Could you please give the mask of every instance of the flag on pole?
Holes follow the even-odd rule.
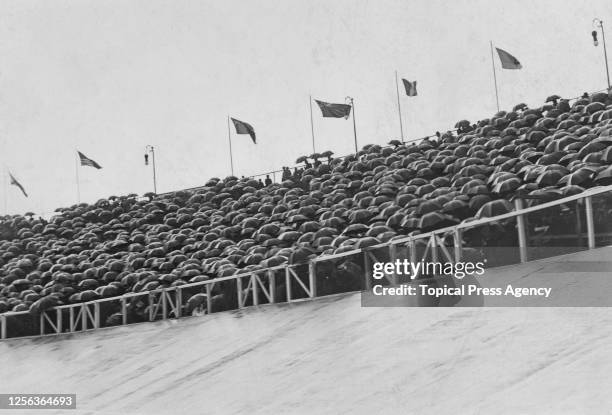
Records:
[[[28,197],[28,195],[24,189],[24,187],[17,181],[13,175],[9,172],[10,180],[10,184],[15,186],[19,188],[21,190],[25,197]]]
[[[232,118],[231,119],[235,127],[237,135],[238,134],[249,134],[252,140],[256,145],[256,135],[253,127],[249,124],[245,122]]]
[[[502,66],[503,69],[521,69],[522,65],[520,63],[514,56],[507,52],[501,49],[496,47]]]
[[[322,115],[324,117],[339,118],[343,118],[347,119],[350,115],[351,109],[351,105],[345,104],[341,104],[329,103],[321,101],[315,99],[315,101],[321,109]]]
[[[412,82],[402,78],[402,81],[404,85],[406,91],[406,95],[409,96],[417,96],[417,88],[416,90],[417,81],[412,81]]]
[[[93,167],[97,169],[101,169],[102,168],[97,162],[92,159],[89,158],[79,151],[76,152],[78,153],[80,160],[80,164],[83,166],[88,166]]]

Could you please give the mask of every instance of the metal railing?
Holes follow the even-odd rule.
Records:
[[[172,287],[128,294],[81,303],[57,306],[36,315],[27,311],[0,313],[0,339],[71,333],[139,322],[160,320],[248,307],[268,303],[288,303],[334,293],[370,289],[372,282],[372,263],[391,261],[401,258],[408,258],[413,262],[424,260],[457,262],[462,260],[464,253],[464,234],[480,227],[512,221],[516,221],[516,236],[519,262],[528,262],[528,220],[530,215],[546,212],[544,218],[552,216],[548,210],[569,206],[576,202],[577,234],[570,234],[571,238],[586,239],[585,249],[596,248],[596,232],[594,199],[605,196],[603,204],[597,203],[598,217],[605,221],[612,203],[612,186],[590,188],[582,193],[525,208],[523,199],[514,200],[515,210],[501,215],[471,221],[421,234],[396,238],[388,242],[331,255],[323,255],[302,263],[288,264]],[[328,289],[329,284],[345,283],[340,279],[355,278],[360,281],[358,285],[345,284],[339,289]],[[343,261],[354,266],[339,277],[336,264]],[[393,284],[398,283],[398,276],[394,274],[385,277],[386,283]],[[583,219],[586,223],[586,234],[582,233],[580,225]],[[611,235],[605,228],[599,236]]]

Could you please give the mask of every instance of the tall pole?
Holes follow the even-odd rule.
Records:
[[[231,172],[232,176],[234,175],[233,158],[232,150],[231,137],[230,118],[229,114],[227,119],[228,123],[228,134],[229,148],[230,156]]]
[[[147,145],[145,149],[146,153],[150,153],[152,157],[153,180],[154,189],[154,193],[157,194],[156,173],[156,169],[155,154],[154,147],[150,145]],[[145,153],[145,164],[148,164],[147,160],[147,156]]]
[[[79,171],[79,166],[80,158],[77,151],[75,163],[76,179],[77,199],[77,203],[80,203],[80,190]]]
[[[396,87],[397,97],[398,111],[400,128],[401,136],[401,140],[403,144],[404,142],[404,137],[402,119],[401,107],[400,102],[400,98],[398,80],[398,73],[396,69],[395,73],[395,77]]]
[[[156,165],[155,156],[154,147],[151,147],[152,159],[153,175],[154,193],[157,194],[156,172]]]
[[[490,41],[491,55],[492,61],[493,75],[494,79],[495,91],[497,110],[498,112],[500,111],[498,93],[495,64],[494,57],[493,46],[492,41]]]
[[[309,96],[310,113],[311,129],[312,141],[313,153],[316,153],[315,144],[314,128],[313,119],[312,100],[312,96]]]
[[[354,100],[352,97],[347,97],[347,101],[348,99],[352,108],[352,113],[354,132],[354,140],[355,150],[356,154],[358,152],[358,148],[356,130],[355,113],[355,109]]]
[[[610,76],[608,64],[607,50],[604,30],[603,23],[604,22],[600,21],[600,27],[602,32],[602,36],[604,52],[605,63],[606,69],[607,79],[608,89],[610,89],[611,85],[610,80]]]

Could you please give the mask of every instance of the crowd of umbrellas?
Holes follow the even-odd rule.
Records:
[[[457,124],[457,131],[409,145],[394,140],[389,147],[366,145],[358,154],[333,159],[331,151],[298,159],[305,164],[300,176],[265,186],[253,179],[213,178],[197,190],[139,198],[135,195],[103,199],[94,204],[82,204],[60,209],[49,222],[26,215],[4,216],[0,223],[0,312],[29,310],[36,313],[59,304],[74,303],[202,281],[284,264],[299,264],[317,256],[339,253],[383,243],[397,237],[425,232],[484,217],[492,217],[513,210],[512,199],[519,196],[534,205],[582,192],[585,187],[612,184],[612,98],[606,93],[596,93],[572,103],[552,95],[542,107],[529,109],[524,103],[472,125],[464,119]]]

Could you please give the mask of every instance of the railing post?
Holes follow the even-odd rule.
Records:
[[[587,227],[588,245],[588,249],[595,249],[595,239],[594,220],[593,213],[592,196],[587,196],[585,199],[585,210]]]
[[[389,253],[390,261],[395,265],[398,256],[397,253],[397,246],[396,244],[392,244],[390,245],[389,246]],[[394,270],[392,274],[392,285],[397,285],[398,281],[398,275],[397,275],[395,266],[394,265]]]
[[[162,302],[162,320],[166,320],[167,318],[167,292],[164,288],[161,292]]]
[[[100,304],[97,300],[94,304],[94,329],[99,329],[100,327]]]
[[[207,307],[206,312],[207,314],[211,314],[212,312],[212,290],[211,283],[207,283],[206,286],[206,297]]]
[[[74,315],[74,310],[75,306],[74,305],[69,308],[69,328],[71,333],[75,332],[76,331],[76,327]]]
[[[237,295],[238,303],[238,309],[243,308],[243,300],[242,281],[242,277],[238,276],[237,278],[236,276]]]
[[[312,261],[310,261],[308,265],[309,269],[309,278],[310,294],[310,298],[315,298],[317,294],[316,268],[316,262]]]
[[[364,266],[365,284],[364,284],[366,291],[367,291],[371,290],[372,284],[372,266],[371,261],[368,254],[364,249],[362,252],[364,256]]]
[[[270,299],[270,303],[274,304],[276,301],[276,292],[275,275],[275,271],[273,270],[269,270],[268,273],[269,289]]]
[[[63,328],[62,325],[62,309],[56,308],[56,331],[57,333],[61,333]]]
[[[432,256],[432,262],[437,264],[438,260],[438,254],[437,241],[435,233],[432,233],[430,237],[430,245]]]
[[[291,279],[290,268],[288,265],[285,269],[285,274],[286,292],[287,302],[291,302],[292,291],[291,288]]]
[[[258,290],[258,282],[259,276],[256,274],[251,274],[252,295],[253,297],[253,305],[257,306],[259,305]]]
[[[462,242],[462,230],[458,228],[457,227],[454,231],[453,235],[454,249],[455,258],[455,262],[460,262],[462,259],[462,253],[463,249]]]
[[[182,317],[182,290],[180,286],[178,286],[175,292],[176,292],[175,302],[176,308],[175,316],[177,319]]]
[[[154,307],[154,299],[153,294],[151,291],[148,295],[149,299],[149,321],[154,321],[155,315],[154,308],[156,308],[156,304]]]
[[[527,262],[528,258],[527,251],[527,241],[526,232],[525,219],[523,214],[519,214],[516,218],[517,218],[517,226],[519,247],[520,253],[520,257],[521,263]],[[518,198],[514,200],[515,204],[515,209],[517,212],[522,210],[523,206],[522,199]]]
[[[127,301],[125,297],[122,297],[121,300],[121,305],[122,321],[122,325],[126,325],[127,323]]]
[[[88,326],[89,310],[85,303],[81,303],[81,317],[82,327],[82,331],[86,331]]]
[[[46,311],[42,311],[40,314],[39,320],[40,328],[40,334],[41,336],[44,335],[44,315]]]
[[[7,338],[7,323],[6,316],[2,314],[0,314],[0,339],[4,339],[3,340]]]
[[[414,238],[411,238],[408,243],[410,260],[412,263],[416,263],[417,261],[416,245],[415,240]]]

